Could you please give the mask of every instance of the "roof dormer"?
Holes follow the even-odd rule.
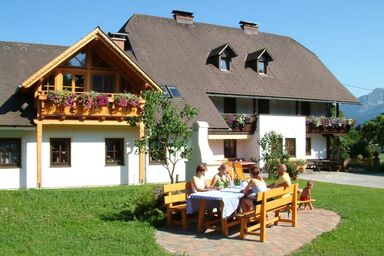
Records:
[[[269,62],[274,60],[273,56],[272,56],[266,48],[264,48],[251,53],[248,53],[246,60],[246,67],[250,67],[251,68],[260,74],[267,74],[267,70],[268,64]]]
[[[238,55],[231,45],[227,43],[211,50],[208,56],[207,63],[213,64],[214,65],[222,71],[230,71],[230,65],[232,58],[237,57]]]

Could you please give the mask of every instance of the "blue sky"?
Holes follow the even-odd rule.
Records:
[[[233,27],[237,27],[240,20],[251,21],[260,24],[260,31],[289,36],[293,38],[315,53],[337,78],[342,83],[357,97],[368,93],[375,88],[384,88],[384,1],[380,0],[264,0],[223,1],[209,0],[111,0],[105,1],[87,0],[0,0],[0,40],[22,42],[62,45],[70,45],[79,40],[98,25],[106,32],[115,32],[135,13],[166,17],[170,17],[173,9],[194,12],[195,21]]]

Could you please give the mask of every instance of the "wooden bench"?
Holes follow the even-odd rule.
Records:
[[[186,199],[187,201],[188,196],[192,190],[191,182],[182,182],[180,183],[168,184],[164,185],[163,189],[165,194],[164,198],[164,202],[167,208],[167,225],[172,226],[173,224],[177,224],[182,225],[183,229],[187,229]],[[177,213],[181,213],[181,221],[173,219]]]
[[[241,226],[240,227],[240,238],[244,240],[247,234],[259,236],[259,240],[263,243],[266,239],[266,227],[273,224],[276,225],[280,222],[288,222],[292,224],[292,227],[296,227],[297,221],[297,196],[298,184],[293,184],[286,189],[282,187],[272,189],[258,194],[256,199],[258,203],[253,211],[239,214]],[[282,218],[280,214],[281,210],[285,210],[292,213],[292,217],[290,219],[289,214],[287,219]],[[274,218],[268,218],[267,214],[274,211]]]

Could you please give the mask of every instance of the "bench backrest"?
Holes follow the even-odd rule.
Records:
[[[164,193],[166,194],[164,197],[164,202],[167,206],[169,204],[185,202],[192,189],[192,186],[190,182],[183,182],[179,183],[167,184],[163,186]]]
[[[292,204],[296,205],[298,198],[297,194],[298,184],[293,184],[286,188],[282,187],[276,188],[260,193],[259,192],[256,200],[261,204],[257,204],[255,210],[255,214],[259,214],[263,211],[264,212],[268,212],[286,205]]]

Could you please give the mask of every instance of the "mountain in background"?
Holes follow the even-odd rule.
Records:
[[[371,93],[362,96],[358,98],[362,105],[347,105],[341,104],[340,109],[346,117],[350,117],[356,120],[356,125],[359,125],[378,116],[379,114],[384,113],[384,88],[375,88]]]

